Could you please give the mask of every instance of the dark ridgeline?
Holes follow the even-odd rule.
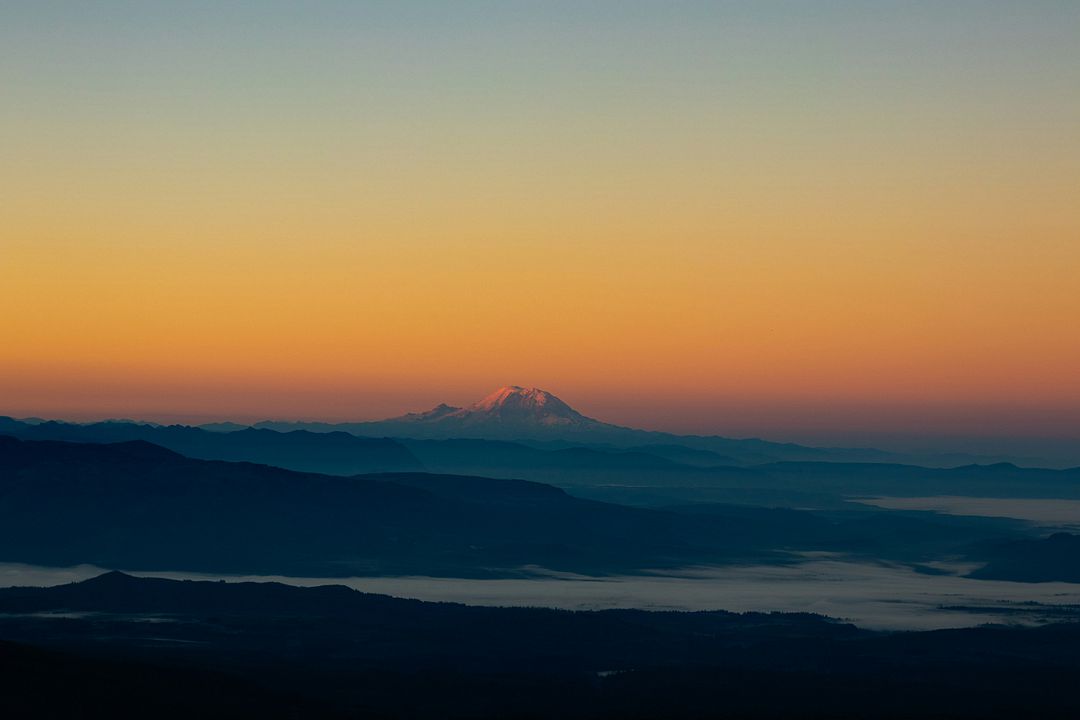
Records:
[[[108,445],[0,439],[0,559],[53,564],[92,562],[112,567],[332,575],[409,573],[483,575],[531,564],[563,569],[605,571],[727,557],[720,532],[708,519],[688,519],[673,513],[623,507],[573,498],[557,488],[525,481],[406,474],[342,477],[293,472],[263,465],[195,460],[141,441]]]
[[[178,425],[164,426],[124,421],[78,424],[51,421],[36,423],[21,422],[8,417],[0,417],[0,434],[28,440],[54,440],[85,443],[113,443],[139,440],[152,443],[196,459],[256,462],[299,471],[346,475],[377,472],[408,472],[425,470],[423,465],[400,443],[388,438],[358,437],[344,432],[314,433],[302,430],[281,433],[263,429],[245,428],[226,433],[212,432],[194,427]]]
[[[964,518],[932,518],[862,509],[830,516],[780,509],[701,504],[660,510],[628,507],[576,498],[557,488],[529,481],[417,473],[380,474],[345,477],[294,472],[264,465],[195,460],[140,440],[110,445],[18,440],[0,436],[0,560],[55,565],[90,563],[105,567],[320,576],[419,574],[464,577],[515,575],[528,565],[593,574],[630,573],[652,568],[747,561],[788,562],[790,550],[833,550],[914,562],[965,553],[977,544],[1025,536],[1015,523]]]
[[[1027,539],[1009,541],[986,548],[983,559],[988,560],[987,564],[971,573],[973,578],[1027,582],[1049,582],[1054,581],[1080,583],[1080,535],[1060,532],[1041,540]]]
[[[522,608],[491,608],[395,599],[336,587],[296,588],[270,583],[225,583],[142,579],[113,572],[85,582],[49,588],[0,589],[0,695],[8,711],[38,716],[207,716],[468,718],[541,717],[579,718],[984,717],[1074,718],[1080,707],[1074,684],[1080,669],[1080,624],[1021,629],[1004,627],[898,634],[868,632],[812,615],[619,611],[575,612]]]
[[[343,432],[276,431],[251,429],[216,432],[181,426],[164,427],[126,422],[111,422],[82,425],[52,422],[30,423],[0,417],[0,434],[23,439],[110,443],[142,439],[192,458],[255,462],[300,471],[350,476],[358,473],[426,471],[447,474],[524,479],[563,487],[577,496],[632,505],[657,507],[690,503],[729,503],[838,510],[851,509],[850,496],[869,495],[911,496],[948,494],[990,497],[1037,497],[1080,498],[1080,468],[1057,470],[1018,467],[1006,463],[937,468],[881,462],[776,462],[736,466],[737,459],[679,444],[639,445],[628,448],[575,444],[568,440],[525,443],[487,439],[424,440],[357,437]],[[730,441],[753,444],[760,441]]]

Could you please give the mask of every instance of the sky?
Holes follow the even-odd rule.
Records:
[[[539,386],[604,420],[660,429],[781,437],[858,437],[861,433],[1080,436],[1080,2],[689,2],[441,2],[33,2],[0,4],[0,413],[81,419],[122,416],[161,419],[273,418],[368,419],[477,399],[501,384]]]

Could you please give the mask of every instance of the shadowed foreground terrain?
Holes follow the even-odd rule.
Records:
[[[370,474],[346,477],[296,472],[264,465],[192,459],[143,441],[108,444],[26,441],[0,436],[0,560],[59,566],[83,563],[133,570],[176,570],[330,577],[413,574],[465,577],[513,575],[526,565],[593,574],[748,561],[790,562],[790,551],[834,551],[912,562],[972,553],[982,544],[1026,537],[1009,521],[972,518],[922,517],[864,508],[831,517],[794,510],[710,505],[644,509],[576,498],[555,487],[528,481],[417,473]]]
[[[575,498],[554,487],[525,481],[407,473],[345,477],[294,472],[272,466],[191,459],[144,441],[109,444],[22,441],[0,436],[0,559],[55,565],[86,563],[109,567],[335,576],[408,573],[464,576],[507,571],[529,564],[568,570],[593,571],[699,562],[730,557],[724,526],[706,517],[688,518],[675,513],[625,507]]]
[[[811,615],[706,613],[588,612],[477,607],[396,599],[338,587],[298,588],[274,584],[173,581],[110,573],[82,583],[54,587],[0,589],[0,690],[8,710],[38,716],[232,716],[238,713],[276,717],[839,717],[1076,717],[1080,702],[1072,687],[1080,667],[1080,624],[1030,629],[995,627],[925,633],[878,634]]]
[[[43,717],[353,717],[400,718],[1015,717],[1072,718],[1080,713],[1073,685],[1080,672],[1080,623],[901,633],[874,632],[816,615],[712,612],[570,611],[432,603],[362,593],[339,586],[304,588],[268,583],[201,582],[137,578],[114,572],[74,585],[0,590],[0,695],[6,715]],[[703,503],[644,509],[594,501],[533,481],[411,472],[344,476],[301,472],[259,464],[190,458],[141,440],[111,444],[21,440],[0,435],[0,559],[41,564],[326,576],[422,574],[450,577],[507,577],[534,565],[595,575],[698,564],[795,563],[798,551],[824,551],[909,565],[937,558],[979,559],[994,578],[1062,579],[1075,556],[1075,536],[1060,534],[1039,541],[1035,530],[1018,521],[897,512],[858,505],[830,512]],[[922,492],[921,473],[961,474],[992,488],[1026,482],[1034,475],[1011,467],[934,471],[882,465],[837,469],[811,463],[772,468],[778,488],[889,482]],[[1019,570],[1040,568],[1036,577],[1014,577]],[[1053,473],[1050,482],[1065,484],[1069,473]]]
[[[1047,538],[1039,540],[1019,540],[1002,544],[991,549],[989,553],[990,562],[975,571],[971,576],[982,579],[993,579],[1026,582],[1048,582],[1057,581],[1080,583],[1080,535],[1065,533],[1056,533]]]

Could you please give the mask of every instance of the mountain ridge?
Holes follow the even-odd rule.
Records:
[[[343,431],[361,436],[425,440],[478,439],[542,443],[565,442],[602,448],[634,449],[641,446],[676,445],[685,451],[713,453],[736,465],[751,465],[781,461],[869,462],[899,462],[932,466],[949,466],[1002,459],[968,455],[941,457],[934,455],[908,455],[869,448],[817,447],[752,438],[732,438],[716,435],[686,435],[621,426],[586,416],[549,391],[534,387],[506,385],[464,408],[442,403],[427,411],[410,413],[381,420],[337,423],[268,420],[255,423],[252,427],[281,431],[306,430],[317,432]]]
[[[54,439],[83,442],[144,439],[196,458],[263,462],[295,470],[347,474],[366,472],[424,470],[423,463],[404,447],[404,441],[433,440],[483,440],[518,443],[549,451],[574,447],[605,451],[635,451],[698,467],[733,466],[749,467],[778,462],[898,463],[931,467],[949,467],[1019,460],[1008,456],[890,452],[868,447],[819,447],[753,438],[732,438],[716,435],[685,435],[620,426],[584,415],[547,390],[509,384],[464,407],[442,403],[429,410],[374,421],[338,422],[265,420],[251,424],[216,422],[195,427],[138,421],[116,420],[84,424],[35,419],[23,420],[0,416],[0,432],[28,439]],[[267,431],[284,434],[277,437],[259,436]]]

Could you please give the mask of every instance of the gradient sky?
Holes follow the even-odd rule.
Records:
[[[645,427],[767,435],[856,431],[1080,435],[1080,2],[403,2],[35,2],[0,5],[0,413],[71,417],[364,419],[474,399],[508,382],[547,388],[588,414]]]

